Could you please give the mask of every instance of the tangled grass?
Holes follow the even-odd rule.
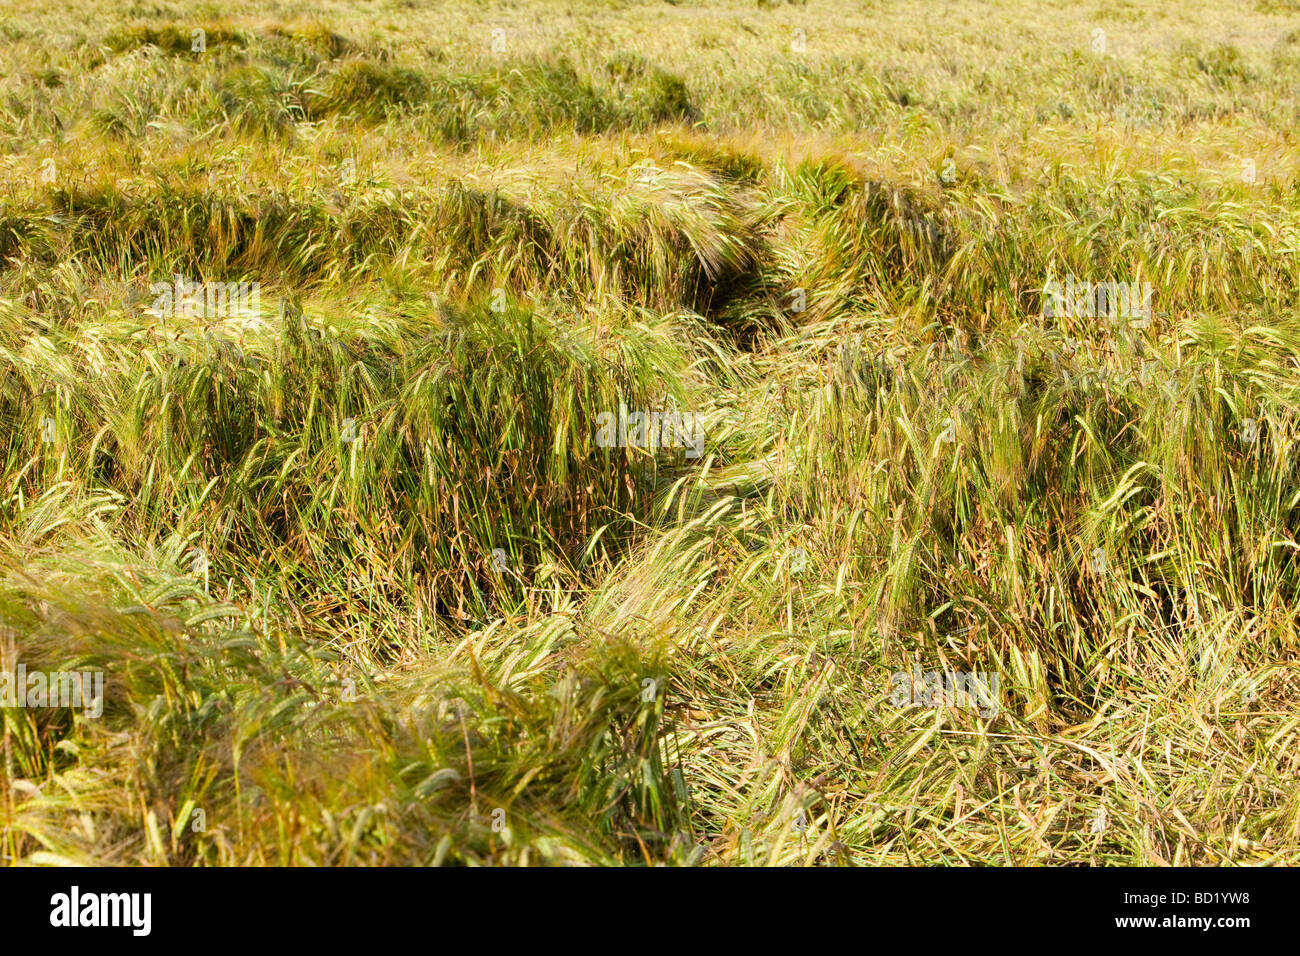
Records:
[[[1297,669],[1300,527],[1300,194],[1296,172],[1300,29],[1283,3],[1223,16],[1210,2],[942,4],[892,2],[378,5],[240,2],[211,17],[165,3],[114,13],[7,2],[0,47],[0,666],[104,673],[103,710],[1,706],[0,854],[8,864],[304,865],[495,864],[1294,864],[1300,861],[1300,676]],[[1075,280],[1146,282],[1155,307],[1148,317],[1045,313],[1045,286]],[[608,446],[596,422],[617,409],[695,412],[705,448]],[[899,704],[892,675],[911,671],[997,674],[995,710]],[[156,291],[177,281],[258,284],[251,312],[168,310]]]

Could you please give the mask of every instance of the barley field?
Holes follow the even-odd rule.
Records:
[[[0,0],[0,858],[8,865],[996,865],[1300,865],[1300,0],[929,0],[374,0],[90,3]]]

